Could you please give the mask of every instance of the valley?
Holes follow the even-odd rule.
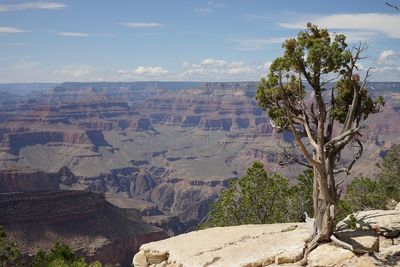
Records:
[[[277,132],[263,111],[257,107],[254,99],[256,82],[227,83],[153,82],[137,82],[133,83],[65,83],[24,95],[14,95],[1,102],[0,109],[0,193],[66,190],[80,190],[104,193],[108,200],[119,207],[139,210],[146,222],[162,228],[172,236],[195,228],[208,212],[210,202],[217,198],[220,191],[227,186],[228,181],[244,174],[248,166],[255,160],[263,161],[270,172],[280,172],[293,181],[303,170],[299,165],[293,165],[283,168],[277,163],[281,157],[279,145],[288,146],[292,139],[291,134]],[[400,83],[371,83],[373,94],[385,96],[386,103],[383,112],[371,117],[362,137],[365,141],[364,154],[349,176],[338,177],[346,180],[343,186],[355,177],[362,176],[374,177],[380,172],[376,164],[390,147],[400,141]],[[350,161],[349,150],[342,155]]]

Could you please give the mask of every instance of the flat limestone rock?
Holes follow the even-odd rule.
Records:
[[[284,224],[250,225],[246,225],[226,227],[218,227],[192,232],[167,239],[161,241],[148,243],[141,246],[140,251],[140,256],[135,256],[133,262],[134,266],[147,266],[142,264],[147,262],[150,267],[149,258],[152,264],[163,266],[202,267],[209,266],[217,267],[219,266],[223,267],[228,266],[232,267],[257,266],[264,266],[272,264],[284,264],[297,262],[302,259],[305,242],[312,236],[306,223],[286,223]],[[146,257],[146,260],[143,259],[143,253]]]
[[[356,257],[354,253],[349,250],[347,250],[330,243],[329,243],[318,246],[315,250],[311,251],[307,258],[307,266],[312,267],[327,267],[346,266],[350,262],[353,257]]]
[[[373,229],[382,235],[391,238],[400,236],[400,210],[370,210],[368,211],[361,211],[354,214],[357,221],[357,227],[364,229]],[[337,230],[341,230],[348,229],[346,222],[349,218],[349,216],[337,224]]]

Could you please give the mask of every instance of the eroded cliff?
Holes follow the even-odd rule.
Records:
[[[34,254],[40,250],[48,250],[54,246],[57,241],[70,245],[78,254],[86,257],[91,260],[98,260],[105,264],[120,264],[124,266],[130,266],[131,258],[138,249],[141,244],[165,238],[166,234],[160,229],[149,225],[142,220],[139,211],[132,209],[120,209],[106,201],[104,195],[100,194],[81,191],[60,191],[56,192],[47,192],[0,194],[0,225],[3,225],[8,237],[15,242],[21,248],[25,261],[29,261]]]

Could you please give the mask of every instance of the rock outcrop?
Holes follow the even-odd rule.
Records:
[[[309,224],[303,223],[274,224],[264,225],[248,225],[214,228],[184,234],[171,238],[142,245],[139,251],[132,260],[135,267],[163,266],[199,267],[214,266],[236,266],[240,267],[261,266],[299,266],[304,263],[311,267],[347,267],[400,266],[400,237],[392,235],[397,228],[400,220],[400,211],[365,211],[357,214],[358,224],[358,229],[346,229],[346,219],[339,223],[339,229],[334,233],[338,239],[351,245],[355,251],[346,249],[334,242],[321,244],[303,259],[305,245],[311,236]],[[390,237],[386,233],[393,233]]]
[[[363,229],[373,229],[379,234],[386,237],[391,238],[396,238],[400,236],[400,210],[371,210],[367,211],[361,211],[354,214],[356,220],[356,224],[358,228]],[[348,229],[347,221],[349,220],[349,216],[342,221],[337,224],[337,229],[340,230]]]
[[[142,245],[139,253],[134,256],[133,263],[135,267],[145,267],[160,264],[159,266],[189,266],[193,267],[200,266],[264,266],[272,264],[293,263],[298,261],[302,258],[304,245],[310,235],[308,226],[304,223],[297,224],[246,225],[218,228],[212,228],[181,235],[157,242],[150,243]]]

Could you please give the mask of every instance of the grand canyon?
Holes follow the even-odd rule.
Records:
[[[0,223],[27,248],[23,225],[32,221],[27,219],[46,214],[45,225],[57,225],[60,219],[71,224],[79,223],[88,226],[75,228],[86,229],[91,223],[89,218],[93,213],[106,223],[112,216],[124,218],[128,215],[112,215],[128,213],[136,219],[130,222],[141,229],[132,240],[121,241],[119,237],[111,236],[106,244],[125,242],[134,244],[131,253],[115,256],[115,249],[102,245],[90,255],[107,260],[116,257],[124,263],[138,249],[137,240],[156,240],[166,236],[163,231],[171,236],[194,229],[207,215],[210,204],[227,185],[229,180],[243,175],[247,167],[255,160],[264,162],[269,172],[280,172],[293,181],[302,171],[301,166],[293,165],[283,168],[277,163],[282,154],[277,144],[288,147],[293,137],[287,132],[280,133],[272,126],[268,117],[255,103],[256,82],[221,83],[167,82],[133,82],[129,83],[64,83],[50,86],[28,85],[24,94],[13,93],[12,88],[0,88],[2,95],[0,109],[0,193],[6,193],[0,200],[7,207],[18,206],[20,216],[14,216],[9,209],[2,209]],[[373,95],[384,95],[386,103],[383,111],[371,117],[362,137],[365,142],[364,154],[349,175],[340,177],[345,179],[346,183],[359,176],[374,177],[379,171],[379,162],[389,148],[400,140],[400,83],[369,83]],[[25,199],[33,199],[38,203],[36,216],[23,203]],[[68,209],[80,210],[82,214],[67,216],[68,211],[62,204],[63,199],[72,203]],[[82,249],[85,241],[75,241],[75,249]],[[58,233],[46,236],[53,240],[64,234]],[[36,253],[35,249],[26,248],[25,255]],[[81,240],[90,233],[81,233]],[[88,192],[82,195],[74,191]],[[38,242],[37,248],[45,248]]]

